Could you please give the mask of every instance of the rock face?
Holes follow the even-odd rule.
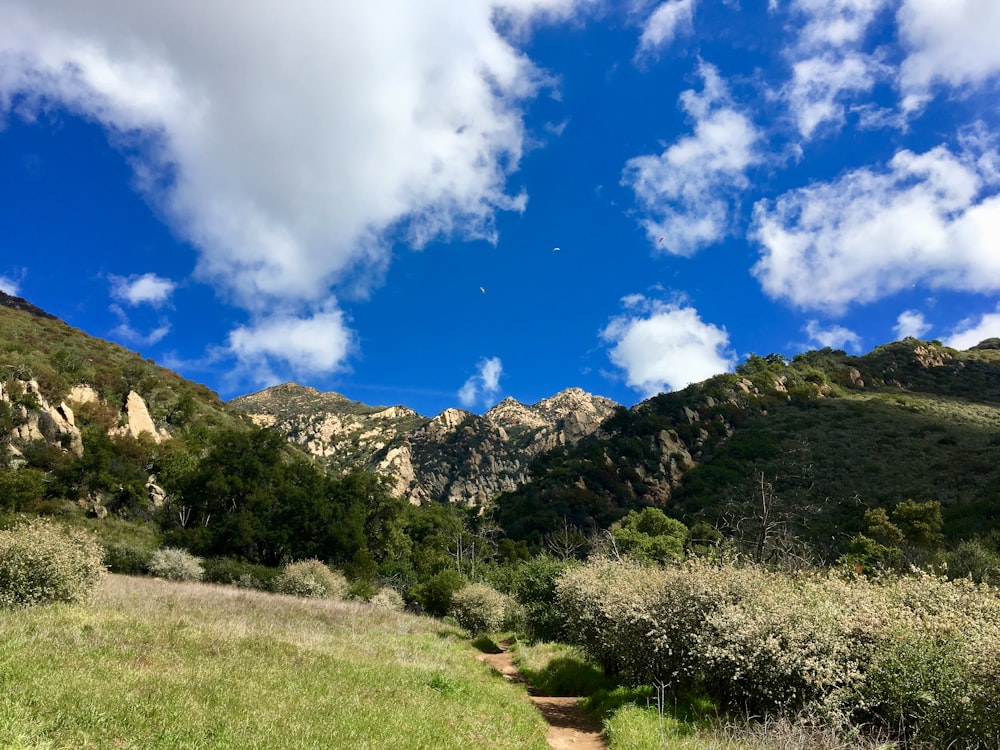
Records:
[[[290,440],[343,472],[355,468],[375,471],[392,478],[397,493],[415,504],[438,500],[470,506],[484,504],[501,492],[512,490],[527,479],[528,465],[536,455],[559,446],[569,446],[598,431],[602,422],[620,407],[614,402],[573,387],[529,407],[508,397],[482,416],[451,408],[430,419],[401,406],[369,407],[334,393],[325,393],[288,383],[236,399],[229,404],[247,413],[255,423],[280,431]]]
[[[51,406],[41,393],[37,382],[33,380],[23,381],[12,381],[13,389],[6,389],[0,382],[0,402],[9,404],[13,413],[14,426],[11,436],[11,444],[7,446],[14,464],[21,464],[21,453],[17,446],[36,441],[44,441],[57,444],[77,456],[83,456],[83,447],[81,434],[75,423],[75,416],[71,408],[63,401],[57,406]]]
[[[9,404],[14,424],[7,447],[10,459],[15,466],[23,464],[21,447],[36,441],[46,441],[80,458],[84,453],[82,436],[71,404],[79,406],[100,401],[97,392],[90,385],[80,384],[71,388],[65,400],[56,405],[49,404],[35,380],[12,380],[5,385],[0,381],[0,403]],[[147,432],[157,443],[170,436],[165,432],[157,429],[150,416],[145,401],[134,391],[129,394],[121,413],[122,426],[112,429],[112,433],[136,437]]]

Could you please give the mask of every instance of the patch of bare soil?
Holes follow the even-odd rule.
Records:
[[[539,695],[518,670],[509,651],[505,649],[499,653],[477,653],[477,657],[488,664],[508,680],[525,686],[531,699],[548,723],[547,744],[554,750],[607,750],[607,744],[603,738],[601,725],[580,706],[576,697],[554,697]]]

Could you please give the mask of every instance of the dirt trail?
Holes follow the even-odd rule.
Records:
[[[477,657],[502,674],[506,679],[525,686],[531,699],[549,724],[547,738],[548,746],[554,750],[607,750],[607,745],[601,733],[601,725],[578,705],[578,697],[554,697],[538,695],[518,670],[509,651],[505,649],[499,653],[477,653]]]

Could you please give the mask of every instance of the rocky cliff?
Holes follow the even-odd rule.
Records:
[[[369,469],[393,477],[397,493],[416,504],[433,500],[468,505],[483,504],[502,492],[513,490],[527,479],[528,465],[534,457],[557,446],[569,446],[598,431],[603,421],[620,407],[614,402],[573,387],[529,407],[509,397],[481,416],[451,408],[430,419],[401,406],[373,407],[351,401],[337,393],[326,393],[289,383],[233,400],[230,405],[248,414],[256,424],[278,430],[293,442],[338,470]]]

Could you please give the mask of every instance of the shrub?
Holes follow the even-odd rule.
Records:
[[[420,605],[425,613],[438,617],[445,617],[451,607],[453,595],[466,584],[466,578],[454,569],[446,569],[439,572],[427,580],[412,587],[407,594],[407,599]]]
[[[516,604],[512,598],[499,592],[486,584],[475,583],[464,586],[452,596],[452,604],[449,612],[459,623],[464,628],[472,633],[495,632],[507,629],[512,625],[516,614]]]
[[[549,556],[544,555],[522,561],[506,569],[504,585],[498,587],[514,597],[523,609],[527,635],[534,641],[558,641],[565,640],[566,619],[557,605],[556,593],[556,582],[561,574],[579,565],[575,562],[558,560]]]
[[[74,602],[84,600],[107,573],[103,563],[103,549],[99,542],[81,530],[64,527],[36,518],[0,532],[0,607],[18,608],[59,601]]]
[[[223,558],[209,558],[203,561],[204,575],[203,581],[231,585],[246,588],[267,591],[273,590],[274,580],[280,573],[279,569],[256,564],[230,557]]]
[[[343,574],[330,568],[315,558],[287,564],[274,581],[274,589],[279,593],[308,598],[343,598],[348,590],[348,582]]]
[[[154,551],[143,545],[122,541],[117,541],[104,544],[105,562],[110,572],[125,575],[142,575],[150,572],[149,566]]]
[[[149,562],[149,572],[154,576],[174,581],[201,581],[204,575],[201,559],[182,549],[172,548],[162,548],[153,552]]]
[[[787,575],[752,567],[714,566],[695,560],[663,570],[599,559],[560,577],[556,593],[567,616],[567,633],[611,674],[636,685],[662,680],[676,693],[707,694],[718,705],[741,714],[792,719],[800,715],[824,719],[833,726],[852,724],[937,747],[995,746],[1000,726],[1000,596],[996,589],[967,580],[950,581],[923,573],[900,578],[850,580],[835,573]]]
[[[402,595],[397,591],[390,587],[383,587],[374,594],[368,602],[375,609],[386,611],[402,611],[404,608],[404,601]]]

